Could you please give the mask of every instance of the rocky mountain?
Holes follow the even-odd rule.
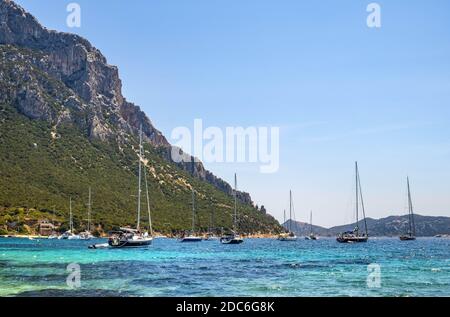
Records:
[[[54,185],[78,180],[86,186],[92,182],[93,175],[100,174],[93,167],[100,164],[110,176],[133,179],[135,168],[138,129],[142,125],[148,160],[146,166],[152,181],[162,192],[176,190],[185,191],[199,183],[203,190],[204,199],[208,199],[206,191],[212,192],[222,200],[219,204],[222,208],[229,208],[232,191],[231,186],[205,169],[202,163],[191,158],[185,163],[174,163],[170,155],[172,147],[162,133],[155,128],[151,121],[138,106],[130,102],[122,95],[121,82],[117,67],[109,65],[101,52],[80,36],[46,29],[30,14],[11,0],[0,0],[0,93],[1,117],[0,143],[2,147],[1,186],[3,192],[0,197],[0,206],[25,206],[50,208],[52,196],[66,197],[70,194],[64,186],[49,189],[48,182]],[[249,193],[239,192],[238,197],[247,213],[247,228],[251,229],[250,222],[261,223],[254,229],[270,230],[278,228],[277,222],[270,216],[263,215],[254,207]],[[27,180],[23,176],[29,173],[26,164],[35,163],[34,174],[44,173],[40,169],[47,165],[51,177],[47,180],[29,174]],[[111,208],[118,212],[126,206],[131,208],[126,197]],[[35,202],[25,193],[21,198],[19,186],[31,187]],[[74,165],[77,170],[90,171],[85,180],[73,173]],[[73,196],[81,195],[81,189],[72,191]],[[112,184],[97,184],[108,187]],[[35,157],[37,151],[41,157]]]
[[[408,227],[408,215],[402,216],[392,216],[376,220],[371,218],[366,219],[368,230],[370,236],[398,236],[405,233]],[[439,217],[415,215],[416,233],[417,236],[434,236],[440,234],[450,234],[450,217]],[[356,223],[333,227],[331,228],[325,228],[317,226],[312,226],[315,233],[321,236],[336,236],[338,233],[352,230],[356,227]],[[309,225],[301,222],[292,221],[291,225],[294,232],[299,235],[304,235],[309,233]],[[360,220],[359,224],[360,228],[364,228],[364,222]],[[286,222],[283,226],[288,229],[289,222]]]
[[[153,146],[159,147],[165,158],[171,162],[171,146],[163,135],[153,125],[143,111],[137,106],[127,101],[121,91],[122,86],[117,67],[108,65],[105,57],[94,47],[89,42],[78,35],[53,31],[41,26],[34,17],[12,1],[6,0],[0,0],[0,44],[29,49],[40,54],[32,61],[36,67],[53,78],[61,82],[74,93],[65,96],[58,100],[61,105],[72,111],[59,111],[50,108],[48,104],[42,99],[45,95],[41,89],[31,83],[18,89],[9,90],[7,94],[3,95],[3,100],[15,100],[18,108],[22,113],[34,119],[44,119],[53,123],[68,122],[74,119],[73,112],[85,112],[84,122],[75,122],[87,130],[89,138],[97,138],[103,140],[109,139],[121,143],[127,143],[126,134],[136,134],[142,123],[144,136]],[[207,181],[228,194],[232,195],[232,186],[205,169],[202,163],[193,159],[186,162],[177,163],[177,165],[199,179]],[[249,193],[239,192],[238,197],[242,202],[253,204]]]

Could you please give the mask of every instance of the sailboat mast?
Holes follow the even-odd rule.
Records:
[[[147,207],[148,211],[149,223],[149,227],[150,235],[153,236],[152,224],[151,211],[149,199],[148,183],[147,180],[147,173],[145,169],[144,170],[144,177],[146,189]]]
[[[73,233],[73,226],[72,209],[72,201],[70,196],[69,201],[69,220],[70,232]]]
[[[141,169],[142,149],[142,124],[140,125],[139,138],[139,162],[138,181],[138,192],[137,211],[137,230],[140,230],[140,224],[141,204]]]
[[[414,221],[413,208],[411,196],[410,187],[409,177],[407,177],[408,198],[409,212],[409,219],[410,235],[416,236],[415,235],[415,225]]]
[[[216,231],[215,224],[215,209],[213,208],[211,216],[211,225],[212,229],[210,229]]]
[[[310,213],[310,233],[311,235],[313,230],[312,229],[312,210]]]
[[[89,187],[89,193],[88,210],[88,224],[87,229],[89,233],[91,229],[90,230],[91,224],[90,226],[91,220],[91,187]]]
[[[236,233],[237,229],[237,176],[235,172],[234,183],[234,230]]]
[[[196,232],[195,231],[195,200],[194,193],[194,189],[192,186],[192,213],[193,211],[192,218],[192,233]]]
[[[290,205],[289,209],[290,207],[289,220],[289,232],[292,232],[291,228],[292,220],[292,192],[290,189],[290,200],[289,207]]]
[[[362,192],[361,179],[360,181],[359,169],[358,172],[358,181],[359,193],[361,204],[363,218],[364,222],[365,232],[366,236],[368,236],[368,232],[367,221],[365,211],[365,206]]]
[[[359,177],[358,168],[358,164],[359,163],[355,162],[355,169],[356,187],[356,232],[358,237],[359,235],[359,214],[358,216],[359,210]]]

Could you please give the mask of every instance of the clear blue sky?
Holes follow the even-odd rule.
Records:
[[[281,221],[283,209],[288,206],[288,190],[293,189],[297,220],[306,220],[312,208],[316,224],[328,226],[349,222],[352,218],[353,176],[353,162],[358,159],[368,216],[376,218],[405,212],[406,175],[410,175],[416,211],[421,214],[450,216],[450,2],[446,0],[414,0],[378,1],[382,8],[382,29],[369,29],[366,25],[366,6],[372,1],[228,0],[135,0],[131,1],[105,0],[79,0],[82,10],[82,28],[70,29],[65,25],[67,1],[41,0],[17,0],[48,28],[80,34],[90,40],[107,58],[109,63],[119,67],[125,96],[143,108],[157,127],[169,136],[173,128],[180,126],[192,127],[194,118],[202,118],[205,125],[222,127],[272,125],[281,127],[281,168],[277,174],[259,174],[258,166],[249,164],[206,164],[213,172],[231,182],[235,170],[239,176],[239,188],[250,192],[257,203],[264,205]]]

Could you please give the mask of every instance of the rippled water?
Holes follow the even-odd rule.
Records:
[[[366,244],[343,245],[330,238],[314,241],[281,242],[268,239],[246,239],[243,245],[222,245],[217,241],[205,241],[200,243],[184,244],[171,239],[156,239],[149,249],[89,250],[86,245],[105,241],[69,241],[13,239],[0,239],[0,296],[450,296],[450,239],[425,238],[410,242],[401,242],[397,239],[373,238]],[[69,263],[78,263],[81,268],[81,287],[73,290],[66,285],[67,273],[66,268]],[[381,288],[371,288],[367,286],[368,264],[377,263],[381,266]]]

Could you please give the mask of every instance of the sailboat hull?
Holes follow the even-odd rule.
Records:
[[[115,248],[128,248],[143,247],[147,247],[151,245],[152,244],[152,240],[153,239],[150,238],[146,239],[136,239],[138,240],[127,239],[119,240],[109,239],[108,244],[110,247]]]
[[[238,237],[222,237],[220,240],[221,243],[224,244],[240,244],[244,242],[244,240],[242,238]]]
[[[291,236],[287,237],[280,237],[279,236],[278,241],[291,242],[297,241],[297,237],[295,236]]]
[[[401,241],[413,241],[417,239],[413,236],[401,236],[399,237]]]
[[[183,243],[187,243],[200,242],[202,241],[202,237],[197,237],[194,236],[190,237],[185,237],[180,239],[179,241]]]
[[[337,242],[342,243],[363,243],[368,241],[368,237],[337,237]]]

